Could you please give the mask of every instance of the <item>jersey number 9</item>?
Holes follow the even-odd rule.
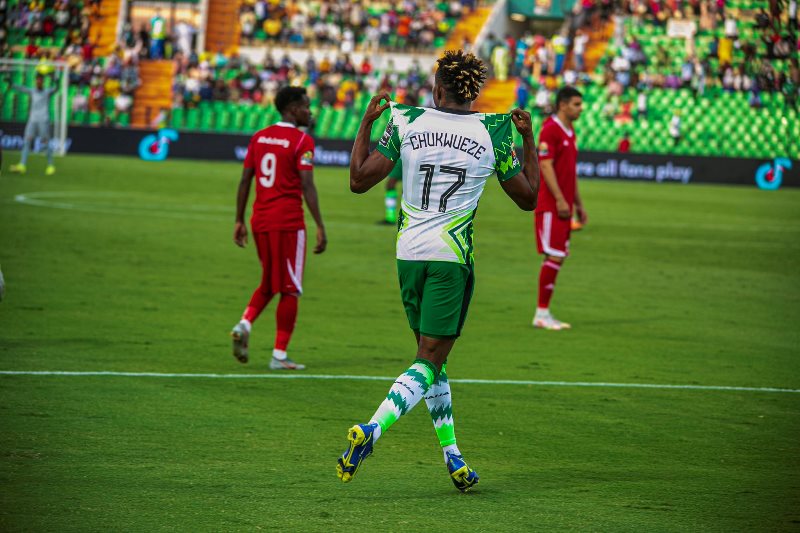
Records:
[[[268,153],[262,158],[260,168],[263,177],[259,177],[259,182],[263,187],[268,188],[272,187],[274,184],[276,176],[276,165],[277,161],[274,153]]]

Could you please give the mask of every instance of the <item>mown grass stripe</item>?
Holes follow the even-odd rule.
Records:
[[[274,373],[266,374],[229,374],[207,373],[169,373],[147,372],[91,371],[44,371],[0,370],[0,375],[11,376],[67,376],[72,377],[87,376],[181,378],[230,379],[300,379],[323,380],[380,381],[393,381],[397,377],[354,375],[303,374],[299,373],[283,374]],[[764,392],[778,393],[800,393],[800,389],[769,387],[723,386],[709,385],[628,383],[552,381],[518,380],[463,379],[448,379],[452,383],[498,385],[513,385],[532,386],[622,388],[714,391]]]

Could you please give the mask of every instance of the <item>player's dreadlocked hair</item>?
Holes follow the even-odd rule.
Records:
[[[436,78],[458,104],[462,104],[473,101],[477,98],[482,86],[486,79],[487,70],[482,61],[472,53],[466,53],[462,50],[447,50],[442,57],[437,60],[438,68],[436,74]]]

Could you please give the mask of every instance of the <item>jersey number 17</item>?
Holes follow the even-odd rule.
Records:
[[[463,168],[455,167],[444,165],[440,165],[439,169],[441,174],[456,175],[456,182],[451,185],[442,195],[440,199],[438,211],[442,213],[446,212],[447,201],[465,182],[467,170]],[[419,170],[424,173],[423,189],[422,194],[422,210],[428,210],[430,197],[431,187],[436,166],[428,164],[421,164]]]

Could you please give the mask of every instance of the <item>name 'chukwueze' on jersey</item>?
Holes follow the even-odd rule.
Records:
[[[400,160],[402,167],[402,203],[398,221],[397,258],[402,260],[441,261],[473,264],[473,219],[487,179],[495,172],[500,181],[509,180],[521,171],[521,167],[513,147],[511,115],[463,112],[413,107],[392,102],[390,120],[377,148],[384,155],[392,161]]]

